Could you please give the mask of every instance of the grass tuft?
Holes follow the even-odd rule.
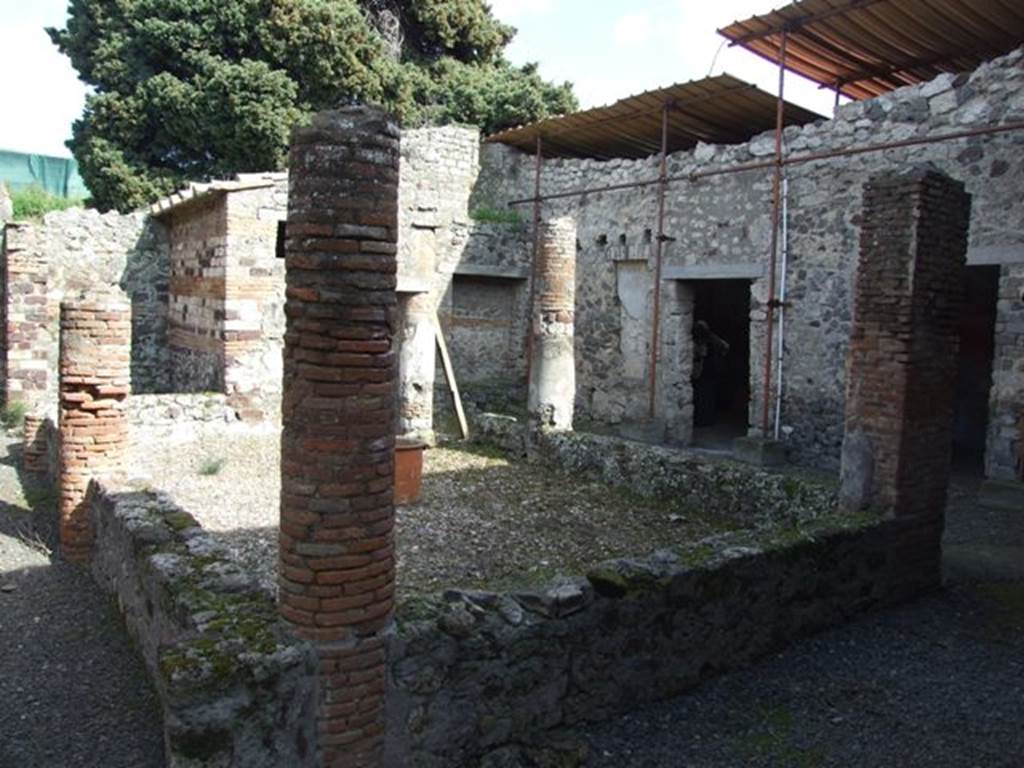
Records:
[[[53,194],[38,186],[32,186],[11,192],[14,220],[35,219],[40,218],[49,212],[66,210],[70,208],[83,206],[83,200],[79,199],[61,197]]]
[[[504,210],[485,207],[479,207],[470,212],[470,218],[478,222],[506,224],[521,224],[523,220],[519,213],[513,210]]]
[[[219,474],[227,463],[226,458],[220,457],[211,457],[203,460],[200,465],[199,470],[199,474],[203,476],[214,476]]]
[[[0,412],[0,423],[5,429],[10,430],[20,429],[23,425],[28,408],[24,402],[16,401],[6,404]]]

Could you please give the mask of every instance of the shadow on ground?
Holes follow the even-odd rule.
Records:
[[[849,767],[866,768],[1018,768],[1024,761],[1024,513],[981,509],[976,503],[977,484],[958,482],[951,491],[944,548],[946,583],[942,590],[900,607],[868,615],[845,626],[799,642],[749,668],[724,675],[685,695],[587,730],[588,768],[733,768],[737,766],[785,768]]]
[[[164,766],[161,713],[141,663],[130,642],[113,601],[103,594],[84,570],[60,558],[55,552],[56,495],[30,477],[19,477],[17,447],[4,438],[0,454],[0,768],[116,768],[159,768]]]

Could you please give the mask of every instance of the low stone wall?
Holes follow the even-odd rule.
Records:
[[[314,701],[316,658],[310,646],[288,634],[278,620],[273,596],[262,590],[254,577],[239,569],[188,513],[175,506],[166,495],[92,482],[89,495],[96,536],[91,570],[98,583],[116,596],[128,628],[143,655],[164,711],[165,744],[169,768],[269,768],[316,765]]]
[[[586,574],[560,576],[542,588],[502,593],[450,590],[439,596],[407,602],[397,615],[399,629],[389,648],[389,765],[444,766],[579,765],[583,758],[581,742],[570,734],[580,723],[604,719],[687,690],[712,675],[742,665],[806,634],[842,623],[860,612],[906,600],[940,585],[942,521],[937,517],[883,520],[875,513],[839,515],[834,485],[761,470],[734,462],[597,435],[544,431],[531,452],[532,459],[564,468],[570,475],[592,477],[645,496],[682,498],[744,526],[677,549],[598,564]],[[474,438],[523,454],[524,425],[512,417],[475,414]]]
[[[562,578],[543,590],[512,593],[448,591],[441,600],[410,605],[399,616],[399,629],[389,650],[389,765],[442,766],[579,765],[586,749],[567,730],[587,721],[600,720],[685,691],[711,675],[743,665],[799,636],[841,623],[859,612],[904,600],[938,585],[941,524],[833,518],[795,532],[782,532],[756,544],[741,536],[713,547],[701,543],[681,552],[661,551],[644,558],[609,561],[593,569],[585,578]]]
[[[239,417],[236,409],[229,404],[227,395],[216,393],[199,393],[193,394],[134,395],[129,399],[127,411],[130,425],[134,428],[172,429],[183,427],[202,425],[221,425],[238,421]]]
[[[714,459],[690,450],[660,447],[610,436],[568,431],[543,431],[538,436],[532,460],[559,467],[572,475],[589,477],[643,496],[678,499],[705,512],[710,508],[721,515],[740,519],[749,524],[775,524],[778,520],[807,521],[835,509],[837,501],[836,484],[798,479],[792,475],[766,471],[728,459]],[[526,430],[523,423],[515,417],[486,413],[473,416],[472,436],[475,441],[493,445],[517,455],[525,455]]]

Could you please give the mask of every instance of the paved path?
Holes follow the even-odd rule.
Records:
[[[127,637],[114,603],[102,593],[83,570],[50,555],[53,496],[22,485],[10,454],[10,441],[3,438],[0,442],[0,768],[160,768],[164,766],[161,713],[142,666]],[[33,514],[25,497],[27,492],[37,509]]]

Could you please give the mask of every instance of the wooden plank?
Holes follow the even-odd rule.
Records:
[[[441,357],[446,379],[451,392],[463,439],[469,439],[469,430],[460,394],[439,317],[435,315],[436,341]]]

